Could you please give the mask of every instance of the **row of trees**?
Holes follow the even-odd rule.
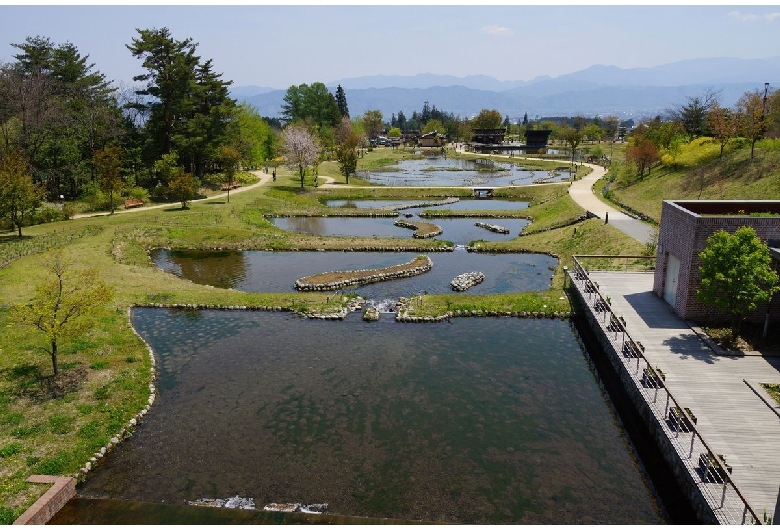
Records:
[[[643,178],[653,165],[659,162],[663,153],[673,153],[684,143],[700,137],[710,137],[719,145],[721,158],[729,141],[742,137],[751,143],[751,158],[754,158],[756,141],[766,137],[780,137],[780,91],[770,92],[767,86],[764,91],[755,90],[745,93],[731,109],[720,105],[719,94],[709,91],[700,96],[686,98],[686,102],[666,112],[664,117],[659,116],[642,124],[631,133],[625,159],[634,165],[639,178]]]
[[[46,37],[29,37],[22,43],[12,44],[18,51],[12,62],[0,65],[0,163],[6,162],[0,174],[0,188],[7,188],[11,179],[18,179],[20,166],[35,186],[35,192],[24,196],[54,201],[64,197],[69,199],[104,194],[113,205],[115,196],[133,189],[168,194],[171,174],[159,170],[162,158],[172,154],[185,175],[191,175],[194,183],[208,174],[224,170],[226,147],[238,152],[242,166],[258,167],[278,150],[272,128],[249,104],[238,105],[228,94],[229,81],[224,81],[211,60],[204,60],[197,53],[197,44],[190,39],[176,40],[167,29],[138,29],[138,36],[127,46],[129,53],[140,60],[143,72],[133,78],[139,85],[131,88],[114,85],[72,43],[56,44]],[[10,213],[7,201],[1,213],[8,218],[21,216]]]

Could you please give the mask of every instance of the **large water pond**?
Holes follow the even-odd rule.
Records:
[[[447,209],[456,212],[480,210],[487,211],[510,210],[518,211],[527,208],[528,202],[501,200],[466,200],[440,206],[409,207],[415,203],[411,201],[394,201],[370,200],[342,201],[328,201],[327,205],[336,208],[358,208],[394,210],[403,211],[403,220],[429,222],[441,227],[444,232],[436,238],[446,240],[459,245],[467,245],[475,240],[492,241],[505,241],[514,239],[531,221],[520,219],[464,218],[442,218],[426,219],[419,216],[422,211]],[[290,231],[315,235],[330,236],[385,237],[412,238],[413,230],[393,225],[397,218],[389,217],[285,217],[271,219],[275,226]],[[500,226],[510,231],[506,234],[499,233],[474,225],[477,222]]]
[[[294,252],[244,251],[177,251],[158,249],[150,253],[154,263],[161,269],[197,283],[252,292],[293,292],[295,280],[321,272],[382,268],[410,261],[420,254],[411,252],[321,252],[314,251]],[[360,286],[351,289],[365,298],[377,300],[393,299],[425,292],[432,294],[452,293],[450,283],[456,275],[471,271],[482,271],[486,279],[466,292],[470,294],[496,294],[543,290],[549,288],[558,259],[540,254],[495,254],[473,253],[460,250],[451,252],[436,252],[428,254],[434,264],[431,270],[419,276]]]
[[[159,360],[158,400],[133,436],[120,445],[78,490],[82,496],[177,504],[204,498],[252,497],[259,507],[271,502],[327,503],[329,513],[455,523],[654,524],[663,522],[654,498],[589,363],[567,322],[558,320],[490,319],[454,319],[451,324],[414,325],[383,321],[368,324],[355,317],[339,323],[302,319],[281,313],[137,309],[132,312],[132,323],[154,350]]]
[[[570,178],[569,172],[551,172],[540,170],[525,170],[522,163],[496,162],[487,170],[489,166],[470,160],[440,157],[424,159],[402,160],[391,168],[360,175],[373,184],[392,186],[444,186],[497,187],[533,184],[537,179],[543,179],[547,182],[560,182]]]

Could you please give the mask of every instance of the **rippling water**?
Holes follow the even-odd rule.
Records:
[[[330,513],[460,523],[636,524],[661,522],[658,510],[588,362],[566,322],[549,320],[493,319],[454,319],[452,324],[406,325],[387,320],[369,324],[356,318],[341,322],[326,322],[270,313],[137,309],[132,312],[133,324],[158,355],[160,393],[154,407],[138,428],[79,489],[80,495],[174,504],[201,498],[252,497],[258,506],[273,502],[328,502]]]

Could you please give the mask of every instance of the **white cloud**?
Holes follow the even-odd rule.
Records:
[[[506,36],[514,35],[514,31],[509,28],[501,26],[495,25],[491,25],[487,26],[481,27],[481,31],[489,35]]]
[[[739,11],[733,11],[728,13],[728,17],[732,20],[739,22],[751,23],[763,20],[769,22],[771,22],[780,17],[780,12],[773,12],[760,15],[752,13],[743,13]]]

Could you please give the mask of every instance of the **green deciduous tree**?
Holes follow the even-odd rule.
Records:
[[[180,171],[169,182],[168,188],[171,198],[181,203],[182,210],[187,208],[187,203],[193,199],[197,190],[197,182],[194,176],[190,173]]]
[[[768,302],[778,289],[777,285],[778,277],[771,265],[771,257],[767,245],[759,240],[753,228],[743,226],[731,234],[722,230],[709,237],[705,249],[699,255],[701,262],[700,269],[701,285],[697,292],[697,298],[702,302],[714,305],[719,310],[730,317],[732,340],[736,340],[741,324],[745,317],[756,309],[759,303]]]
[[[360,137],[355,133],[350,133],[338,146],[336,152],[340,172],[345,176],[346,182],[349,185],[349,175],[355,173],[357,165],[358,155],[357,149],[360,143]]]
[[[377,110],[368,110],[364,112],[363,119],[363,126],[365,133],[368,137],[370,139],[376,138],[383,130],[383,116],[381,111]]]
[[[498,110],[494,109],[482,109],[478,115],[472,120],[471,124],[473,129],[496,129],[502,127],[502,117]]]
[[[242,161],[244,166],[252,168],[260,167],[264,161],[272,158],[271,146],[273,142],[273,134],[269,125],[249,103],[241,103],[234,109],[234,117],[231,122],[229,134],[230,144],[240,152]]]
[[[225,184],[227,184],[227,202],[230,203],[230,190],[234,183],[235,176],[239,168],[239,164],[241,157],[240,153],[234,148],[227,146],[220,146],[220,156],[219,160],[223,172]]]
[[[20,152],[13,152],[5,155],[0,162],[0,216],[8,218],[12,225],[17,228],[19,238],[22,238],[22,227],[29,223],[36,210],[44,198],[45,192],[43,187],[33,183],[26,158]]]
[[[739,100],[736,105],[739,116],[739,131],[741,135],[751,140],[751,160],[754,156],[754,148],[757,141],[762,138],[767,128],[768,120],[768,116],[765,111],[763,94],[756,90],[756,91],[745,93]]]
[[[112,215],[115,211],[114,198],[114,194],[121,191],[123,184],[121,176],[121,149],[116,146],[112,146],[96,151],[92,160],[98,174],[101,189],[109,193],[110,199],[110,211]]]
[[[722,158],[725,147],[731,138],[736,136],[738,128],[738,119],[729,109],[723,108],[716,104],[710,109],[708,116],[708,127],[714,139],[720,145],[720,157]]]
[[[283,99],[282,110],[282,116],[288,122],[304,121],[308,119],[321,130],[334,128],[338,126],[342,117],[336,100],[323,83],[315,82],[310,85],[304,84],[289,87]]]
[[[18,323],[32,326],[45,334],[47,342],[46,352],[51,356],[54,375],[59,375],[58,356],[59,347],[63,339],[83,334],[90,326],[92,322],[88,317],[107,304],[113,297],[114,290],[102,280],[97,269],[75,269],[73,261],[66,257],[61,249],[53,253],[47,269],[53,276],[36,287],[36,295],[30,304],[22,304],[12,307],[12,318]]]

